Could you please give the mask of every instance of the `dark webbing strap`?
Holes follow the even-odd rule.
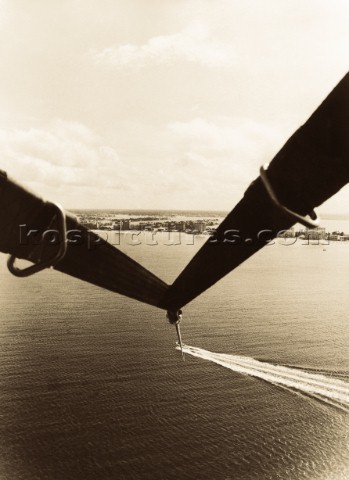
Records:
[[[159,306],[162,298],[168,287],[163,281],[112,245],[107,243],[96,234],[88,230],[77,222],[72,216],[67,215],[67,230],[78,230],[80,240],[76,243],[68,243],[67,251],[64,257],[54,268],[72,276],[96,285],[154,306]],[[52,204],[48,204],[11,180],[2,172],[0,176],[0,251],[14,255],[19,258],[29,260],[35,263],[52,257],[57,248],[57,244],[47,244],[41,240],[42,234],[48,228],[57,230],[57,220],[52,209]],[[23,235],[24,230],[27,234],[29,230],[39,230],[38,235]],[[25,225],[21,238],[21,225]]]
[[[294,211],[303,215],[309,213],[341,189],[349,180],[349,74],[347,74],[309,119],[288,141],[271,162],[267,172],[268,178],[282,204]],[[259,177],[247,190],[243,198],[218,228],[216,242],[207,241],[169,289],[162,303],[163,308],[177,310],[195,298],[225,275],[234,269],[266,244],[262,239],[258,240],[259,231],[271,230],[273,234],[268,233],[264,238],[273,238],[280,230],[289,229],[296,221],[276,207],[271,200]],[[226,234],[227,230],[235,230],[235,243],[232,232]]]

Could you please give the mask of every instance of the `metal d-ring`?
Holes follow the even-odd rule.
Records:
[[[58,227],[60,235],[59,249],[52,258],[44,261],[40,261],[37,263],[23,269],[21,269],[15,266],[16,256],[11,254],[8,259],[7,264],[9,271],[14,275],[18,277],[24,277],[29,276],[42,270],[46,268],[53,267],[65,256],[67,249],[66,226],[66,216],[64,210],[57,204],[49,202],[45,203],[55,208],[55,214],[58,220]]]
[[[268,168],[268,163],[260,167],[260,176],[263,183],[271,199],[276,206],[291,217],[296,221],[309,228],[317,228],[320,222],[319,218],[315,211],[313,211],[307,216],[303,216],[289,209],[282,204],[278,199],[270,183],[266,173]]]

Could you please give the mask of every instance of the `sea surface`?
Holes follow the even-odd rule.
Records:
[[[239,480],[348,480],[349,471],[349,242],[333,242],[329,245],[307,245],[299,239],[292,245],[275,244],[267,246],[244,264],[186,307],[181,325],[185,354],[185,362],[176,348],[175,328],[167,323],[162,311],[66,276],[52,269],[26,279],[16,278],[7,273],[5,255],[0,255],[1,290],[0,359],[0,480],[180,479]],[[146,240],[135,246],[123,241],[119,247],[170,284],[208,237],[197,236],[194,241],[172,245],[162,241],[152,246]]]

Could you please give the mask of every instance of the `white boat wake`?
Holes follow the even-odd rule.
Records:
[[[226,354],[216,353],[194,347],[183,345],[183,352],[188,355],[210,361],[236,372],[255,377],[290,390],[295,393],[302,393],[321,401],[349,412],[349,383],[337,378],[316,373],[312,373],[296,368],[292,368],[259,361],[252,358]]]

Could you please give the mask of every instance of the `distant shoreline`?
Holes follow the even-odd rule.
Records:
[[[78,213],[80,212],[85,214],[90,213],[101,213],[129,215],[142,215],[146,216],[158,214],[159,215],[169,215],[174,216],[178,215],[199,216],[210,216],[208,217],[217,216],[224,217],[228,215],[232,209],[228,210],[184,209],[157,209],[135,208],[129,208],[131,209],[123,208],[120,209],[116,208],[69,208],[67,210],[73,213]],[[334,220],[349,221],[349,214],[323,214],[319,213],[322,220]]]
[[[209,211],[202,210],[198,211],[186,210],[130,210],[118,209],[102,210],[92,209],[76,209],[74,212],[78,218],[79,222],[89,230],[110,231],[121,231],[180,232],[198,235],[198,234],[209,235],[213,233],[222,222],[226,216],[226,212],[213,210]],[[338,241],[349,241],[349,221],[334,215],[321,218],[320,226],[314,229],[308,229],[299,224],[295,225],[287,231],[279,232],[281,236],[289,238],[301,237],[312,240],[316,239]]]

